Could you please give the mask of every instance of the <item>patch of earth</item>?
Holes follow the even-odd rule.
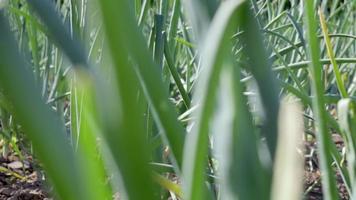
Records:
[[[16,156],[11,155],[6,157],[0,157],[0,199],[3,200],[53,200],[49,196],[47,189],[43,180],[43,174],[37,170],[35,170],[32,163],[31,164],[32,159],[30,156],[22,161]]]
[[[305,141],[305,160],[304,183],[304,194],[306,200],[323,200],[323,195],[321,183],[321,175],[316,145],[316,140]],[[341,200],[349,200],[350,198],[341,175],[335,167],[335,174],[339,196]],[[334,143],[339,151],[341,153],[344,147],[344,143],[341,136],[337,134],[332,134],[332,138]]]

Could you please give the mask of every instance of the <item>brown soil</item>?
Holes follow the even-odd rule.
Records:
[[[31,156],[27,156],[22,163],[18,156],[10,155],[5,158],[0,156],[0,200],[53,200],[49,194],[49,190],[44,181],[44,176],[40,169],[35,169],[39,167],[34,167],[37,162],[33,160]],[[323,196],[321,184],[321,176],[319,166],[315,139],[305,143],[305,161],[304,184],[305,200],[322,200]],[[348,200],[349,196],[340,174],[336,169],[335,171],[340,199],[344,200]],[[334,142],[339,150],[340,152],[344,146],[343,142],[340,136],[334,134],[333,137]]]
[[[310,140],[312,141],[305,142],[305,163],[304,182],[305,200],[322,200],[323,196],[321,182],[321,175],[319,167],[319,164],[315,140]],[[349,200],[349,195],[343,181],[342,177],[339,172],[335,168],[335,174],[337,182],[338,192],[339,190],[339,196],[341,200]],[[344,145],[342,138],[336,134],[332,134],[332,138],[338,150],[341,152]]]
[[[35,170],[32,163],[28,161],[32,161],[31,157],[24,159],[25,161],[21,162],[17,156],[9,156],[5,158],[3,157],[0,158],[0,199],[3,200],[50,200],[48,193],[45,187],[44,181],[42,179],[43,176],[41,172]]]

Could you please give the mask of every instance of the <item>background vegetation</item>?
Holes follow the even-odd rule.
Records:
[[[278,0],[267,1],[217,0],[97,0],[0,0],[0,130],[4,157],[12,150],[25,162],[24,154],[35,154],[54,188],[54,195],[59,199],[112,199],[115,193],[122,199],[185,199],[189,200],[208,199],[307,199],[320,178],[303,187],[304,174],[320,172],[324,199],[356,199],[356,165],[355,161],[356,123],[355,113],[356,13],[356,1],[352,0]],[[341,137],[342,147],[336,147],[334,137]],[[317,158],[312,148],[305,148],[306,144],[316,144]],[[340,193],[341,184],[345,191]]]

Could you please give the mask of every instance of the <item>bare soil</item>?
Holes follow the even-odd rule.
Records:
[[[44,175],[40,167],[38,167],[38,161],[34,161],[31,156],[27,156],[22,162],[19,157],[15,155],[11,155],[6,157],[0,156],[0,200],[52,200],[50,193],[50,187],[47,186],[44,179]],[[323,194],[321,184],[321,176],[318,159],[316,144],[316,140],[304,141],[305,151],[304,191],[304,196],[306,200],[323,200]],[[339,172],[335,168],[335,176],[336,176],[340,199],[345,200],[349,200],[349,196],[341,176]],[[344,145],[342,138],[336,134],[333,134],[333,140],[340,152],[341,152]]]
[[[23,162],[16,156],[13,155],[5,157],[0,157],[0,199],[3,200],[53,200],[49,198],[48,189],[45,184],[43,179],[43,175],[41,171],[37,170],[33,167],[32,158],[28,156]]]

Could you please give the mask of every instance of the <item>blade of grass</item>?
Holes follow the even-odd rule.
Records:
[[[173,6],[172,13],[169,25],[168,32],[168,40],[170,43],[173,42],[174,38],[176,38],[178,26],[180,12],[181,6],[181,1],[179,0],[174,0]]]
[[[134,68],[138,76],[147,99],[151,106],[153,116],[156,121],[158,126],[161,130],[163,139],[172,150],[170,157],[175,166],[177,171],[179,171],[182,161],[182,155],[183,143],[185,132],[182,126],[177,120],[177,116],[172,105],[168,101],[168,96],[161,79],[159,71],[152,60],[151,55],[146,47],[146,43],[139,30],[134,19],[133,13],[128,10],[127,1],[114,1],[104,0],[99,2],[102,7],[102,11],[104,18],[104,22],[108,28],[106,29],[110,44],[114,50],[122,48],[126,48],[135,63]],[[115,21],[111,19],[119,19]],[[113,10],[114,8],[119,10]]]
[[[336,82],[340,93],[343,98],[347,98],[348,96],[347,92],[344,85],[337,63],[335,59],[335,56],[333,51],[331,42],[330,38],[328,34],[328,30],[327,25],[325,21],[325,18],[323,14],[321,9],[319,7],[319,17],[321,26],[321,30],[322,30],[328,55],[330,59],[333,69],[335,76]]]
[[[290,46],[284,47],[285,48],[279,50],[279,54],[284,55],[288,53],[296,47],[300,47],[304,45],[303,44],[302,42],[299,42],[293,45],[294,46]],[[356,40],[356,36],[354,35],[347,34],[343,34],[339,33],[340,34],[329,34],[329,37],[334,37],[339,38],[337,37],[344,38],[349,38],[354,40],[355,38]],[[268,58],[272,61],[275,61],[277,59],[277,55],[273,54]],[[319,36],[317,37],[319,38],[323,38],[323,35]]]
[[[141,10],[138,21],[139,26],[141,26],[143,22],[143,20],[145,17],[147,13],[148,4],[148,0],[144,0],[141,7]]]
[[[221,175],[221,184],[222,189],[221,194],[221,199],[249,199],[254,200],[263,199],[269,195],[268,175],[262,166],[259,157],[259,140],[256,128],[253,125],[253,119],[248,107],[246,96],[243,95],[244,85],[239,82],[241,72],[239,65],[233,65],[232,59],[226,59],[226,65],[230,65],[225,67],[222,74],[221,93],[220,98],[231,98],[230,101],[226,100],[220,103],[223,110],[225,105],[225,112],[218,117],[226,123],[226,118],[231,112],[232,117],[231,124],[223,124],[217,125],[217,130],[216,134],[217,140],[222,140],[220,145],[221,155],[219,158],[219,167]],[[226,131],[229,127],[232,131]]]
[[[301,58],[303,58],[303,54],[299,51],[298,47],[294,45],[292,41],[291,41],[286,37],[276,32],[275,32],[268,30],[263,30],[263,32],[267,33],[282,39],[283,40],[288,43],[292,46],[293,46],[294,50],[298,53],[298,56],[299,54]],[[279,52],[275,53],[276,54]]]
[[[98,159],[96,159],[96,153],[94,148],[96,139],[92,132],[88,132],[89,128],[83,131],[87,133],[83,135],[86,141],[79,147],[78,157],[81,159],[81,163],[87,167],[81,170],[82,174],[78,174],[82,177],[79,181],[85,182],[84,187],[89,188],[82,191],[78,191],[79,194],[85,191],[84,194],[90,196],[86,199],[108,199],[111,197],[111,193],[107,184],[105,184],[105,170],[103,166],[102,162],[98,162]],[[82,55],[83,52],[78,52],[81,48],[75,49],[71,49],[75,52],[67,52],[71,47],[66,44],[61,44],[62,49],[65,51],[72,62],[78,62],[73,65],[79,64],[83,64],[82,65],[86,63],[85,59],[79,58],[80,61],[76,60],[72,57],[76,55]],[[49,22],[57,22],[60,24],[51,24],[49,29],[53,28],[54,26],[63,27],[63,25],[60,20],[54,21]],[[87,117],[86,120],[82,121],[82,124],[88,125]],[[68,35],[63,37],[68,40],[72,40]],[[74,46],[79,44],[74,42]],[[40,15],[44,15],[39,11]],[[58,39],[57,42],[62,40]],[[48,20],[46,24],[48,26]],[[53,37],[57,37],[55,34]],[[55,57],[58,58],[58,56]],[[72,107],[75,108],[75,106]]]
[[[190,98],[187,93],[181,81],[181,79],[177,70],[174,65],[174,64],[171,52],[170,52],[168,44],[168,42],[166,39],[165,43],[164,52],[166,61],[172,76],[182,97],[182,98],[187,109],[191,108],[190,107]]]
[[[164,16],[159,14],[156,14],[154,17],[154,24],[155,22],[154,29],[154,35],[155,39],[154,46],[154,59],[158,66],[158,67],[162,73],[163,71],[163,63],[164,45],[164,36],[163,32],[164,28]]]
[[[158,174],[154,173],[153,175],[153,179],[164,188],[170,191],[175,193],[178,197],[182,197],[182,191],[181,186],[175,183],[174,183],[170,180]]]
[[[78,130],[77,137],[74,139],[76,150],[81,155],[79,159],[81,163],[85,163],[85,167],[81,169],[86,175],[84,178],[86,182],[90,182],[92,186],[91,190],[86,191],[92,199],[112,199],[112,194],[109,183],[107,180],[107,175],[103,159],[100,154],[102,149],[98,141],[102,136],[100,133],[102,132],[98,125],[97,112],[95,98],[94,78],[85,72],[79,72],[73,75],[72,82],[72,87],[76,90],[72,90],[72,95],[77,101],[71,103],[71,107],[74,107],[71,114],[74,114],[75,118],[71,123],[73,127],[78,128],[71,134],[75,134]]]
[[[229,49],[225,47],[228,42],[234,28],[232,24],[237,10],[241,5],[241,1],[227,1],[222,3],[218,10],[206,37],[205,43],[202,47],[203,51],[202,56],[203,59],[202,68],[195,91],[193,100],[194,104],[199,104],[199,106],[195,112],[196,120],[191,133],[187,135],[184,149],[183,178],[184,186],[183,190],[184,194],[184,199],[190,200],[197,199],[205,199],[207,194],[204,190],[204,183],[206,179],[204,172],[206,168],[206,156],[208,153],[208,145],[209,125],[213,111],[215,100],[216,91],[219,79],[219,75],[222,67],[223,60],[229,52]]]
[[[83,67],[87,66],[87,57],[85,52],[81,44],[75,38],[73,39],[69,31],[63,24],[57,13],[58,13],[54,7],[51,1],[33,0],[27,0],[31,7],[40,17],[47,27],[51,37],[50,37],[66,54],[75,67]]]
[[[288,68],[290,68],[290,70],[296,70],[308,67],[311,63],[310,61],[302,61],[300,62],[288,64]],[[347,63],[351,64],[352,63],[356,63],[356,58],[336,58],[335,60],[339,63],[345,64]],[[279,72],[285,70],[287,70],[285,65],[281,65],[283,66],[276,66],[271,69],[274,71]],[[322,64],[330,64],[331,62],[331,60],[327,59],[321,59],[320,62]],[[250,80],[254,77],[252,76],[247,76],[241,80],[244,81],[242,82]],[[246,63],[241,63],[244,64]]]
[[[299,39],[303,46],[304,50],[306,50],[305,40],[303,35],[303,31],[301,25],[297,23],[296,19],[290,14],[290,12],[287,13],[288,18],[291,22],[292,23],[294,28],[296,31]]]
[[[288,67],[293,70],[294,70],[307,67],[313,62],[307,61],[300,61],[302,62],[293,63],[289,64]],[[356,63],[356,58],[335,58],[335,60],[336,62],[341,64],[350,63]],[[333,62],[329,59],[320,59],[319,63],[320,62],[323,65],[327,64],[331,64]],[[275,71],[277,71],[284,70],[285,66],[277,66],[272,69]]]
[[[155,188],[151,176],[151,169],[148,164],[149,160],[149,151],[144,129],[143,118],[141,117],[140,106],[137,106],[137,95],[139,87],[139,82],[133,67],[134,64],[129,60],[129,52],[128,43],[135,39],[129,24],[136,24],[135,19],[132,15],[132,10],[128,1],[117,1],[103,0],[98,2],[101,8],[107,42],[112,58],[116,80],[110,83],[118,83],[112,88],[117,90],[105,95],[106,97],[100,99],[105,107],[102,120],[106,129],[105,135],[111,151],[119,168],[123,183],[129,199],[144,199],[151,200],[155,199]],[[118,19],[113,22],[113,18]],[[140,188],[139,193],[136,188]],[[129,35],[126,39],[125,34]],[[143,41],[142,45],[146,45]]]
[[[32,141],[39,157],[43,163],[54,185],[56,190],[62,199],[88,199],[84,192],[87,185],[82,182],[81,175],[70,146],[65,138],[66,134],[64,128],[54,114],[45,104],[41,97],[39,90],[35,85],[35,82],[25,63],[17,50],[17,46],[13,38],[2,12],[0,14],[0,25],[2,32],[0,36],[0,83],[7,97],[12,104],[17,118],[21,123],[24,129]]]
[[[305,18],[307,34],[308,43],[309,45],[308,50],[308,54],[311,61],[309,67],[311,74],[311,78],[313,93],[315,94],[315,98],[313,100],[313,112],[316,117],[317,121],[317,139],[319,143],[320,168],[322,176],[323,192],[324,198],[327,200],[331,200],[338,199],[338,193],[337,193],[335,180],[333,170],[331,166],[332,160],[331,156],[328,152],[329,146],[329,142],[331,139],[327,129],[327,118],[325,109],[325,105],[323,96],[324,90],[323,84],[321,78],[322,67],[320,61],[319,41],[315,34],[317,31],[317,23],[315,18],[314,5],[315,1],[306,1],[305,10]]]
[[[265,119],[264,125],[262,129],[262,135],[266,137],[267,144],[272,161],[274,160],[274,156],[277,140],[277,122],[279,106],[279,99],[278,95],[279,91],[274,75],[272,72],[270,63],[267,56],[264,43],[257,24],[249,8],[246,5],[244,10],[243,8],[240,14],[241,20],[241,29],[245,31],[245,34],[242,34],[242,42],[246,45],[244,49],[244,53],[249,59],[248,61],[249,65],[248,69],[249,69],[256,80],[261,98],[262,103],[265,114]]]

